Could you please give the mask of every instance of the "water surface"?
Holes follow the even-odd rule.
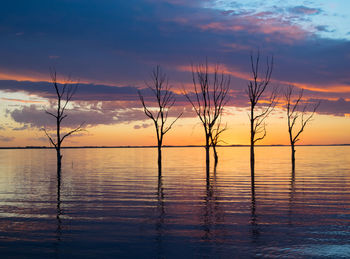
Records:
[[[156,149],[147,148],[85,149],[64,149],[62,180],[58,183],[54,150],[0,150],[0,246],[1,258],[26,257],[87,258],[104,257],[123,258],[127,257],[140,258],[234,258],[265,257],[344,258],[350,256],[350,147],[297,147],[297,161],[295,174],[291,172],[289,147],[257,147],[256,152],[256,176],[253,190],[250,179],[248,147],[219,148],[219,163],[216,169],[211,168],[210,179],[206,178],[204,148],[164,148],[162,177],[158,177]]]

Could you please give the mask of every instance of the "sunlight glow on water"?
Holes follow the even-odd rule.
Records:
[[[131,149],[65,149],[61,185],[58,192],[57,177],[55,167],[55,154],[53,150],[0,150],[0,249],[2,257],[75,257],[94,258],[103,256],[119,258],[126,257],[151,258],[204,257],[224,258],[231,257],[273,257],[280,256],[303,257],[347,257],[350,252],[348,241],[350,237],[350,147],[297,147],[297,162],[295,176],[291,173],[288,147],[260,147],[256,149],[257,162],[256,167],[255,194],[252,195],[249,166],[249,148],[245,147],[219,148],[219,164],[215,172],[211,170],[210,179],[206,179],[204,155],[204,148],[164,148],[163,176],[158,179],[156,149],[147,148]]]

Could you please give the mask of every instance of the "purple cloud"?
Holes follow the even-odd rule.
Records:
[[[14,140],[15,138],[16,137],[11,137],[1,136],[0,134],[0,142],[10,142]]]
[[[148,124],[144,123],[140,125],[134,125],[134,129],[148,128],[148,127],[152,126],[152,124]]]
[[[345,99],[341,98],[337,99],[339,100],[329,100],[311,99],[307,100],[307,102],[312,105],[307,106],[311,109],[311,106],[316,104],[316,103],[320,102],[320,104],[317,110],[317,113],[324,114],[326,114],[338,116],[349,116],[350,112],[350,101],[346,101]]]
[[[88,127],[95,126],[101,124],[107,125],[121,123],[127,123],[132,121],[143,120],[145,117],[143,111],[136,109],[120,109],[116,110],[90,109],[82,109],[81,107],[76,109],[66,111],[67,117],[62,123],[62,127],[73,128],[77,127],[82,123]],[[14,121],[26,125],[21,128],[25,130],[28,126],[36,128],[48,127],[51,128],[55,127],[56,123],[53,117],[45,113],[43,109],[34,105],[24,106],[18,109],[14,109],[13,111],[9,111],[10,115]],[[21,130],[18,127],[17,130]]]
[[[322,10],[318,8],[312,8],[304,6],[296,6],[288,9],[291,13],[305,15],[313,15],[318,14],[322,12]]]

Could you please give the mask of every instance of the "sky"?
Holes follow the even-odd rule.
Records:
[[[79,83],[78,89],[68,108],[63,131],[67,131],[84,122],[85,130],[65,140],[65,146],[156,145],[155,131],[151,121],[144,115],[137,91],[145,96],[147,105],[154,105],[152,94],[146,87],[151,81],[151,72],[158,64],[167,76],[177,101],[170,114],[174,116],[183,111],[182,116],[165,136],[164,145],[199,145],[204,143],[204,133],[199,120],[184,97],[182,90],[193,91],[191,64],[202,64],[207,61],[210,66],[219,65],[221,71],[230,78],[229,100],[224,110],[223,122],[228,126],[222,136],[223,144],[249,144],[249,100],[245,90],[251,77],[250,54],[256,55],[258,50],[262,60],[260,68],[263,75],[266,57],[275,57],[270,88],[278,87],[280,94],[279,103],[266,121],[267,137],[257,144],[288,144],[287,120],[282,92],[290,85],[294,86],[295,92],[304,89],[303,103],[309,112],[316,103],[321,102],[316,114],[301,136],[299,144],[335,144],[350,143],[350,27],[350,2],[346,0],[331,1],[273,0],[257,1],[191,0],[131,0],[127,1],[97,0],[14,0],[1,2],[0,16],[0,146],[48,146],[49,142],[42,129],[53,130],[56,123],[44,112],[55,108],[55,93],[50,78],[50,68],[55,68],[60,82]],[[269,89],[263,99],[267,98]]]

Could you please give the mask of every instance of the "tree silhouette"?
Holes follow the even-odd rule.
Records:
[[[211,79],[209,74],[210,74],[207,60],[204,65],[200,64],[194,69],[192,65],[192,77],[194,88],[194,96],[192,99],[189,93],[184,90],[184,93],[186,97],[191,104],[195,112],[202,123],[205,134],[206,165],[208,175],[209,171],[209,151],[210,147],[215,141],[221,132],[219,131],[214,132],[215,127],[219,121],[218,119],[222,115],[223,109],[227,102],[227,95],[229,88],[230,78],[219,72],[219,65],[215,66]]]
[[[257,106],[264,96],[263,96],[267,88],[270,83],[271,76],[273,68],[273,57],[267,57],[266,64],[266,68],[265,72],[262,77],[259,74],[260,53],[258,51],[256,59],[253,56],[253,54],[250,55],[251,66],[253,79],[248,83],[247,93],[249,97],[250,105],[250,112],[249,116],[250,122],[250,158],[251,174],[252,180],[254,177],[255,163],[255,159],[254,146],[256,142],[261,140],[265,138],[266,134],[266,127],[265,120],[273,109],[276,103],[276,89],[273,90],[268,98],[268,100],[264,102],[264,107],[260,109],[260,113],[257,113]]]
[[[297,99],[293,102],[292,98],[294,86],[288,86],[284,94],[286,102],[287,119],[289,136],[291,149],[291,154],[292,170],[295,171],[295,145],[299,140],[300,135],[304,130],[306,126],[311,120],[315,113],[320,103],[317,103],[313,108],[311,113],[307,117],[306,115],[307,105],[303,105],[303,107],[300,107],[303,94],[303,89],[300,90]],[[296,125],[299,124],[299,127]]]
[[[218,162],[218,158],[217,149],[216,151],[217,144],[221,142],[220,137],[223,132],[227,130],[227,125],[223,126],[221,122],[222,114],[221,114],[210,136],[211,146],[213,147],[214,159],[214,165],[216,166]]]
[[[46,113],[55,118],[56,122],[56,137],[52,137],[48,132],[46,128],[43,129],[50,142],[54,147],[56,151],[57,155],[57,169],[59,173],[61,170],[61,164],[62,158],[61,151],[62,143],[65,138],[75,133],[83,130],[82,127],[83,123],[76,128],[66,133],[61,133],[61,124],[64,119],[67,118],[66,110],[67,106],[76,92],[78,85],[76,84],[71,84],[70,81],[60,84],[57,81],[57,74],[55,69],[51,69],[50,72],[51,81],[55,89],[57,100],[57,105],[56,112],[45,111]]]
[[[173,125],[183,113],[180,113],[171,123],[167,125],[167,123],[169,112],[175,103],[175,98],[168,81],[166,74],[162,72],[160,67],[158,64],[153,70],[151,75],[152,81],[151,85],[147,84],[147,85],[154,95],[157,104],[156,110],[147,107],[143,96],[140,91],[138,92],[140,100],[142,104],[145,114],[153,121],[156,131],[158,151],[158,164],[159,174],[161,174],[162,152],[161,147],[162,149],[164,135],[171,129]]]

